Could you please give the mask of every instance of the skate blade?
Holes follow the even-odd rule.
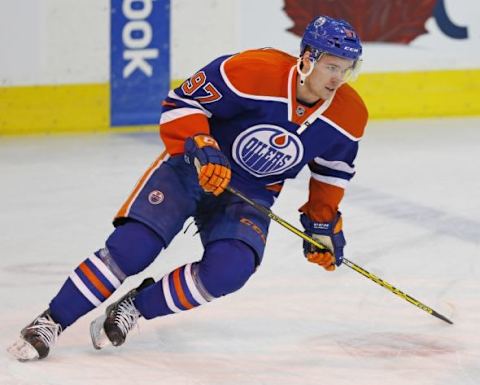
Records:
[[[24,362],[31,361],[39,359],[39,355],[36,349],[29,343],[20,337],[20,338],[7,348],[7,352],[12,356],[19,361]]]
[[[99,350],[111,344],[104,330],[103,325],[106,319],[106,315],[102,315],[90,323],[90,334],[93,345],[95,349]]]

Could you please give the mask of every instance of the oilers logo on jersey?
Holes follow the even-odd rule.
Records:
[[[303,156],[303,145],[298,137],[279,126],[263,124],[251,127],[242,132],[235,140],[232,147],[232,156],[236,163],[250,173],[258,177],[280,174],[293,167],[301,161]]]

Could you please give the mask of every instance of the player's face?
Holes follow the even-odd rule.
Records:
[[[332,96],[336,89],[342,85],[348,78],[353,69],[354,61],[330,55],[322,55],[319,61],[315,63],[312,73],[307,78],[304,85],[312,96],[326,100]],[[312,65],[309,61],[307,65]]]

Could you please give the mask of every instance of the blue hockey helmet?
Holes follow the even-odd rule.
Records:
[[[317,61],[322,53],[327,53],[336,56],[356,61],[359,59],[362,53],[362,47],[361,42],[357,34],[349,23],[340,19],[336,19],[326,16],[319,16],[307,25],[301,43],[301,54],[305,53],[305,48],[310,47],[312,57]]]

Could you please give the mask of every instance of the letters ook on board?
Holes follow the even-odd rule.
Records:
[[[170,15],[170,0],[111,0],[110,102],[110,126],[142,125],[157,124],[160,116],[161,102],[168,94],[170,79],[169,63]]]

